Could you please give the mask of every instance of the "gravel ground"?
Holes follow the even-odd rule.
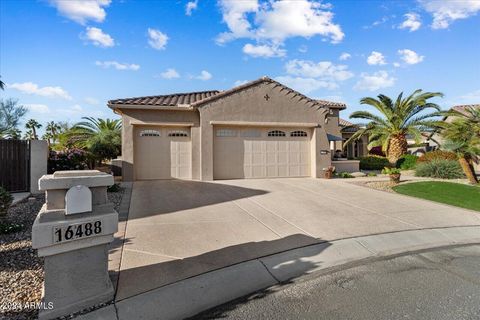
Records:
[[[40,302],[43,281],[44,277],[43,268],[43,260],[37,256],[36,250],[31,248],[31,227],[36,216],[45,201],[44,195],[35,195],[34,199],[23,201],[10,208],[7,217],[8,221],[14,223],[19,223],[24,225],[23,231],[13,233],[0,235],[0,320],[13,319],[17,320],[30,319],[36,319],[38,311],[34,308],[25,307],[25,303],[36,303]],[[122,188],[118,193],[108,193],[109,200],[114,203],[115,210],[118,210],[123,195],[124,189]]]

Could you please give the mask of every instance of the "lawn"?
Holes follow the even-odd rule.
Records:
[[[401,194],[407,195],[420,198],[434,201],[460,207],[480,211],[480,187],[448,182],[442,182],[431,181],[427,182],[419,182],[400,185],[393,187],[393,190]]]

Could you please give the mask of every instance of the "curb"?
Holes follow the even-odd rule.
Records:
[[[480,243],[480,226],[467,226],[403,231],[351,238],[317,244],[295,249],[248,261],[199,275],[116,302],[114,308],[110,308],[108,312],[103,308],[82,316],[82,320],[93,319],[117,319],[121,320],[136,319],[181,319],[193,316],[201,312],[260,290],[265,289],[308,274],[333,268],[395,255],[428,249],[459,245],[464,245]]]

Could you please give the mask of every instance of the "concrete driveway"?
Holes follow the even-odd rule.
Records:
[[[259,257],[307,245],[352,237],[405,230],[457,226],[480,225],[480,213],[422,200],[375,190],[337,180],[324,180],[303,178],[291,179],[236,180],[212,182],[203,182],[172,180],[135,182],[133,188],[117,291],[117,301],[203,273]]]

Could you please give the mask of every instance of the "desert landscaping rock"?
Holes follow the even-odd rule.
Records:
[[[365,177],[366,175],[365,173],[361,172],[355,172],[351,173],[352,176],[357,177]]]
[[[36,250],[32,249],[31,244],[31,230],[34,219],[45,201],[44,194],[40,195],[35,195],[30,198],[18,203],[10,208],[7,217],[7,222],[21,224],[25,227],[19,232],[0,235],[0,288],[1,304],[9,306],[15,303],[23,304],[28,303],[37,303],[41,301],[42,290],[42,286],[44,278],[43,267],[43,260],[37,256]],[[0,309],[0,320],[7,319],[17,320],[36,319],[38,312],[35,308],[9,308],[5,309]],[[108,199],[113,203],[116,210],[118,210],[124,190],[122,187],[119,192],[113,193],[108,193]]]

